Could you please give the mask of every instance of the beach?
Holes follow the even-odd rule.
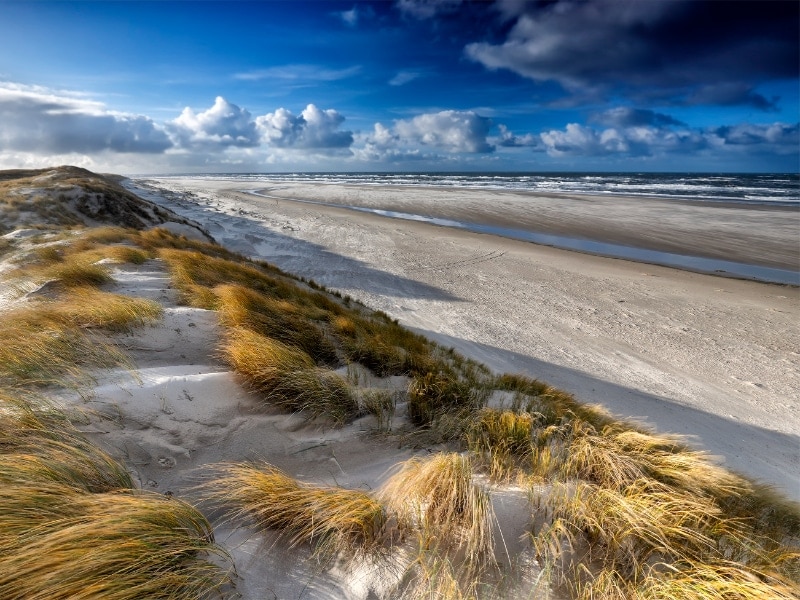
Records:
[[[1,596],[19,598],[71,595],[92,585],[134,591],[130,598],[198,588],[190,597],[348,599],[453,597],[562,599],[576,596],[576,571],[594,556],[607,555],[586,571],[599,598],[611,588],[674,597],[663,585],[703,584],[704,577],[674,561],[688,551],[711,570],[716,585],[754,588],[751,597],[793,598],[794,579],[774,560],[774,577],[755,561],[796,549],[798,479],[797,287],[697,273],[559,249],[465,228],[466,219],[485,219],[479,211],[464,212],[459,190],[403,189],[416,203],[387,206],[389,190],[332,186],[273,189],[205,178],[143,180],[103,177],[72,166],[47,170],[5,173],[0,244],[0,436],[3,442],[4,514]],[[512,193],[502,215],[521,227],[520,198]],[[647,572],[643,578],[618,574],[633,559]],[[648,571],[653,556],[662,556],[668,572]],[[58,504],[55,512],[38,502],[45,495]],[[621,544],[642,550],[606,553]],[[569,206],[586,223],[593,217]],[[753,219],[771,211],[750,209]],[[73,548],[77,560],[61,560]]]
[[[380,188],[365,186],[289,184],[268,187],[214,179],[171,178],[133,182],[141,194],[201,223],[224,246],[248,256],[257,257],[382,310],[401,323],[500,371],[524,373],[565,389],[584,402],[600,404],[619,416],[643,423],[661,432],[680,434],[729,468],[773,485],[794,499],[800,498],[800,355],[795,343],[800,337],[800,295],[796,287],[735,279],[563,250],[501,237],[333,206],[339,204],[457,220],[479,219],[504,226],[534,227],[515,211],[513,194],[496,193],[491,204],[461,190]],[[594,237],[617,244],[643,243],[667,251],[690,248],[694,254],[784,268],[797,264],[797,212],[741,207],[716,207],[712,222],[710,208],[687,202],[653,202],[646,209],[626,198],[564,197],[553,195],[538,198],[535,226],[560,235]]]

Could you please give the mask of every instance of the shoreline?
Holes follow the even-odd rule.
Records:
[[[557,235],[536,231],[517,229],[495,225],[441,218],[368,207],[337,204],[313,200],[267,194],[259,190],[241,190],[247,194],[268,199],[293,201],[375,214],[387,218],[424,222],[437,226],[467,230],[476,233],[493,235],[550,247],[609,258],[627,260],[638,263],[662,266],[710,275],[779,285],[800,286],[800,270],[769,267],[740,262],[663,251],[564,235]],[[575,199],[571,196],[562,196],[562,198]]]
[[[691,444],[716,456],[729,467],[778,487],[794,499],[800,499],[800,479],[786,474],[800,473],[800,359],[792,340],[800,337],[800,295],[797,288],[713,276],[566,251],[494,236],[308,203],[259,199],[226,182],[188,181],[159,183],[170,188],[161,201],[185,216],[201,221],[223,245],[339,291],[391,316],[404,324],[497,370],[528,374],[573,393],[580,401],[601,404],[617,416],[641,422],[659,431],[686,436]]]
[[[550,235],[687,256],[694,256],[799,272],[800,268],[800,213],[784,207],[758,207],[676,202],[672,200],[649,199],[643,203],[642,199],[623,196],[562,195],[457,189],[317,184],[282,184],[269,187],[262,185],[247,186],[248,191],[259,191],[286,200],[306,200],[356,208],[374,209],[419,215],[426,218],[443,219],[506,229],[518,229],[531,233]]]

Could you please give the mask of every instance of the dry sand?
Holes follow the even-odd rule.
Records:
[[[637,243],[674,252],[678,246],[701,255],[782,267],[797,265],[797,212],[698,206],[690,203],[654,202],[646,209],[626,198],[540,197],[535,222],[515,194],[342,186],[280,185],[264,192],[284,199],[264,198],[241,192],[243,184],[203,179],[153,181],[175,193],[141,194],[201,223],[222,244],[243,254],[263,258],[290,272],[307,277],[390,314],[401,322],[498,370],[527,373],[572,392],[582,401],[602,404],[618,415],[642,421],[660,431],[682,434],[732,469],[774,485],[794,499],[800,499],[800,296],[798,288],[723,278],[560,250],[504,238],[290,200],[294,198],[376,207],[448,218],[479,219],[577,236],[590,235],[616,243]],[[492,194],[492,215],[481,208],[480,194]]]

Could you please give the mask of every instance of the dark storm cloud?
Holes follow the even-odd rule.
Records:
[[[768,125],[743,124],[734,126],[723,126],[713,130],[713,134],[723,140],[727,145],[736,146],[756,146],[765,147],[776,153],[796,153],[800,143],[800,124],[793,124],[776,123]]]
[[[686,103],[690,105],[698,105],[709,104],[722,106],[743,105],[748,105],[763,111],[777,111],[777,97],[769,100],[762,95],[754,92],[751,85],[735,82],[704,86],[699,88],[686,99]]]
[[[671,126],[679,126],[685,124],[670,116],[645,109],[636,109],[628,107],[616,107],[591,116],[591,122],[614,127],[652,126],[656,127]]]
[[[773,109],[775,104],[752,90],[759,82],[798,77],[798,21],[800,10],[799,2],[731,2],[688,0],[596,0],[581,2],[563,0],[549,3],[500,3],[504,16],[513,18],[513,25],[502,43],[477,42],[465,46],[467,56],[491,69],[507,69],[536,81],[556,81],[572,93],[602,95],[621,92],[631,96],[652,93],[653,88],[676,103],[745,104],[764,110]]]
[[[612,119],[605,123],[609,127],[601,129],[570,122],[564,129],[541,132],[540,136],[547,153],[552,156],[627,156],[632,157],[678,155],[685,156],[707,151],[715,153],[720,156],[745,149],[763,156],[781,156],[795,154],[800,143],[800,124],[777,123],[767,124],[741,124],[712,128],[695,128],[649,124],[625,124],[625,118],[612,125]]]

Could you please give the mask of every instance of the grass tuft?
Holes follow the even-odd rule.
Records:
[[[508,480],[514,472],[530,464],[533,454],[533,439],[534,417],[528,413],[516,413],[512,411],[485,408],[481,411],[473,422],[467,433],[467,442],[471,451],[482,458],[488,465],[490,475],[493,479]]]
[[[233,518],[248,518],[253,520],[259,528],[274,530],[287,539],[291,545],[308,544],[312,546],[316,557],[328,560],[343,554],[349,558],[362,557],[382,545],[386,516],[381,504],[365,492],[301,483],[270,464],[253,465],[228,463],[216,465],[216,478],[205,487],[211,499],[226,506]]]
[[[207,598],[227,582],[227,574],[204,558],[207,553],[223,554],[213,543],[210,525],[196,509],[176,499],[168,499],[161,495],[130,492],[91,494],[80,493],[69,487],[10,487],[0,494],[0,597],[11,599],[42,599],[97,598],[116,600],[152,598],[173,600]]]
[[[396,515],[402,528],[419,531],[420,565],[425,571],[431,560],[459,565],[459,576],[468,580],[475,579],[493,560],[492,510],[487,493],[473,482],[473,468],[469,457],[456,453],[440,453],[424,460],[414,458],[402,463],[397,471],[381,487],[378,496],[392,514]]]
[[[288,345],[299,348],[311,356],[317,364],[338,365],[339,361],[336,349],[321,327],[313,322],[298,304],[286,300],[271,298],[240,285],[222,285],[213,289],[218,299],[218,308],[221,322],[227,327],[243,327],[260,334],[270,337]]]
[[[132,490],[133,482],[125,469],[83,438],[72,426],[64,414],[47,404],[0,392],[0,597],[12,600],[34,600],[80,598],[100,598],[118,600],[161,598],[168,600],[209,598],[229,582],[227,572],[207,560],[207,554],[226,555],[214,544],[210,523],[193,507],[177,499]]]
[[[0,384],[11,385],[44,385],[56,383],[74,383],[86,379],[86,367],[93,366],[109,367],[124,364],[127,360],[116,348],[81,329],[57,320],[43,319],[25,309],[5,313],[0,323]]]
[[[82,286],[91,286],[98,287],[111,282],[112,279],[106,267],[73,258],[67,258],[60,262],[57,262],[41,270],[40,277],[45,280],[56,280],[61,285],[67,288],[72,288]]]
[[[335,372],[317,367],[309,355],[300,350],[243,328],[235,328],[230,331],[222,349],[223,356],[236,371],[245,378],[250,387],[263,396],[267,401],[283,408],[295,411],[302,410],[312,416],[325,416],[340,424],[358,413],[359,409],[357,401],[345,379]]]

